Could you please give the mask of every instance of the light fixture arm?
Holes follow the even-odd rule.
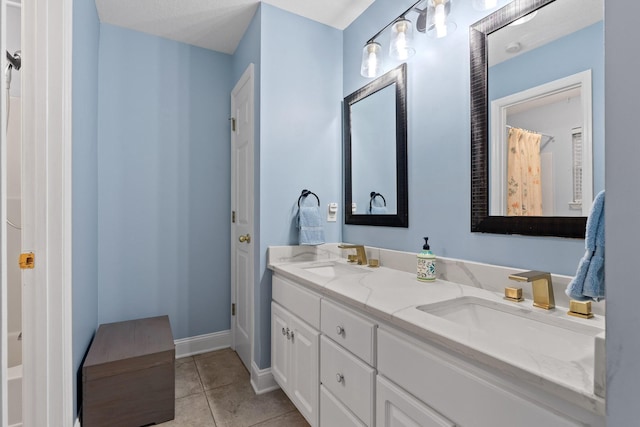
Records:
[[[399,19],[405,17],[405,15],[412,11],[414,8],[416,6],[424,0],[418,0],[402,13],[399,15],[380,30],[373,36],[367,41],[365,45],[374,42],[376,38],[380,36],[383,32],[393,24]]]

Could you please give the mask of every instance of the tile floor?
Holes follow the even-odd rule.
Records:
[[[158,426],[167,427],[307,427],[310,426],[286,396],[280,389],[257,396],[250,384],[250,376],[235,352],[230,349],[216,351],[176,360],[176,396],[175,419]]]

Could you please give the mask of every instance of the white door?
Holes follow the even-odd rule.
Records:
[[[235,312],[232,307],[232,341],[233,347],[246,367],[251,373],[253,329],[253,278],[255,238],[253,234],[254,208],[254,114],[254,67],[251,63],[234,88],[231,94],[231,109],[232,131],[231,135],[232,179],[231,200],[232,216],[231,239],[231,258],[232,302]]]

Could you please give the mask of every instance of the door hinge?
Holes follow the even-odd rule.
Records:
[[[234,303],[232,303],[231,312],[232,316],[235,316],[236,312],[236,304]]]
[[[234,211],[232,211],[232,223],[235,223],[236,221],[236,212]]]
[[[236,119],[232,117],[231,119],[230,117],[232,127],[232,131],[236,132]]]
[[[28,253],[24,253],[20,254],[19,261],[20,270],[21,269],[33,269],[35,264],[35,255],[32,251]]]

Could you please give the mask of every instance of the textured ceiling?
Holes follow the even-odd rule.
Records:
[[[259,0],[95,0],[101,22],[135,30],[224,53],[233,54],[246,30],[259,4]],[[268,0],[264,2],[293,13],[339,29],[344,29],[368,7],[374,0]]]

